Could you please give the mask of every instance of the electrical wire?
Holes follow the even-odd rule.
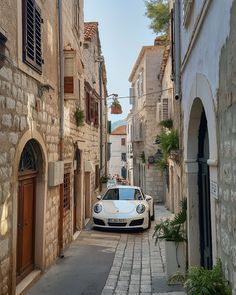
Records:
[[[173,90],[173,88],[166,88],[168,89],[164,89],[160,91],[157,91],[143,94],[139,96],[120,96],[116,97],[119,101],[119,99],[130,98],[134,98],[146,96],[153,94],[156,94],[171,90]],[[112,97],[108,97],[110,98],[106,98],[107,100],[112,99],[114,98]]]

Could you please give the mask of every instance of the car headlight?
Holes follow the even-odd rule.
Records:
[[[139,204],[136,208],[136,210],[138,214],[142,214],[145,210],[145,206],[143,204]]]
[[[100,213],[102,210],[102,205],[100,204],[96,204],[94,207],[94,212],[96,213]]]

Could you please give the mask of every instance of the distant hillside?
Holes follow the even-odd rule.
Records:
[[[124,119],[125,120],[121,120],[114,122],[112,122],[111,127],[112,132],[115,128],[116,128],[122,125],[127,125],[127,121]]]

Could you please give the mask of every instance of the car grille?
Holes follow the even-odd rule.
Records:
[[[93,218],[94,224],[105,226],[105,225],[104,221],[96,218]]]
[[[127,223],[118,223],[108,222],[108,225],[111,226],[116,226],[125,227]]]
[[[131,221],[130,226],[138,226],[143,224],[144,219],[142,218],[143,219],[139,219]]]

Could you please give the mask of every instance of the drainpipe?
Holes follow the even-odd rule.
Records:
[[[62,0],[58,0],[58,25],[59,47],[59,74],[60,72],[59,81],[59,96],[60,106],[59,110],[60,114],[60,127],[59,131],[60,135],[60,161],[64,161],[64,60],[63,41],[62,20]],[[60,195],[59,216],[59,230],[58,234],[59,244],[59,257],[63,258],[64,257],[63,250],[63,216],[64,214],[63,209],[64,187],[64,183],[60,184]]]
[[[174,26],[175,30],[174,34],[175,52],[175,97],[176,100],[180,98],[181,96],[181,71],[180,66],[181,54],[180,56],[181,49],[180,30],[180,25],[181,27],[180,20],[180,2],[179,0],[175,0],[174,7]]]
[[[99,60],[99,87],[100,105],[100,179],[103,175],[102,176],[103,165],[103,107],[102,82],[102,71],[103,61],[102,58],[100,62]],[[102,189],[102,185],[100,181],[100,192]]]

